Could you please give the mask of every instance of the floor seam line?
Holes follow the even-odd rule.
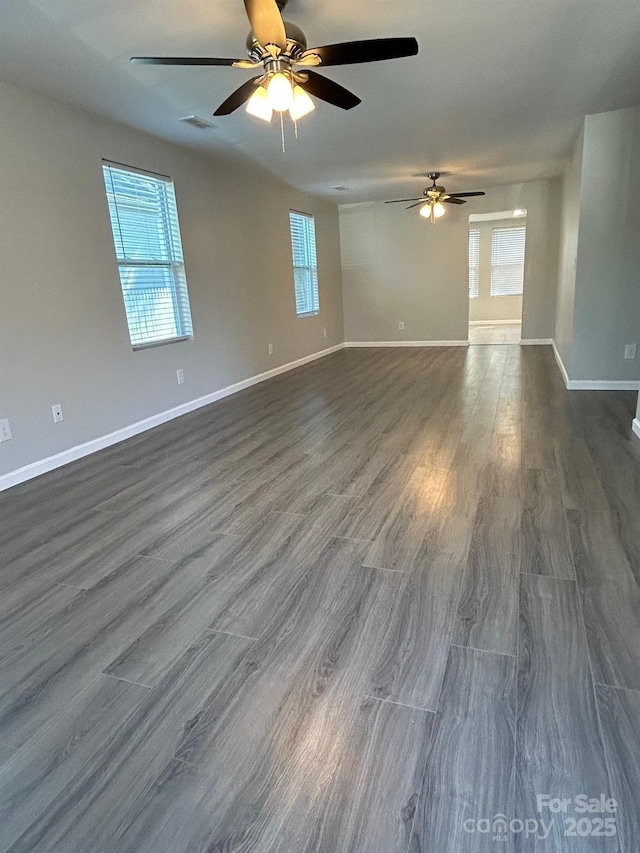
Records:
[[[369,694],[365,694],[365,699],[367,699],[406,708],[424,713],[428,713],[435,716],[437,712],[432,709],[428,709],[423,707],[413,705],[386,698],[374,696]]]
[[[479,652],[484,654],[488,654],[515,659],[517,654],[503,653],[484,649],[480,649],[476,647],[463,645],[458,643],[450,643],[451,646],[455,648],[460,648],[474,651]]]
[[[640,696],[640,688],[630,688],[619,685],[615,685],[600,681],[594,679],[594,684],[598,686],[619,690],[635,694]]]
[[[565,578],[558,576],[546,574],[540,574],[532,572],[526,572],[520,571],[519,574],[521,575],[540,578],[550,578],[556,580],[577,584],[577,578]]]
[[[232,636],[238,638],[248,640],[255,642],[260,638],[258,637],[252,637],[247,635],[243,635],[235,632],[212,628],[206,628],[205,631],[207,633],[211,633],[220,634],[228,636]]]
[[[152,686],[133,681],[132,680],[113,675],[104,671],[103,670],[100,674],[105,677],[120,681],[135,686],[148,690],[152,690],[154,688]]]

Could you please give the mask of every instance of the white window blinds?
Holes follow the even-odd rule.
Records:
[[[103,164],[103,170],[122,291],[131,342],[135,348],[191,337],[193,333],[174,188],[171,179],[130,170],[111,164]]]
[[[469,298],[478,298],[479,294],[479,262],[480,240],[480,230],[472,227],[469,231]]]
[[[521,295],[523,291],[526,233],[526,227],[520,226],[518,227],[508,227],[494,228],[492,234],[491,296],[504,296]]]
[[[314,216],[290,211],[290,223],[295,290],[296,312],[298,316],[319,314],[319,300],[315,229]]]

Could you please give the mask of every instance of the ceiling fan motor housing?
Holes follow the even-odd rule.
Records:
[[[297,26],[291,22],[283,21],[287,38],[287,53],[294,59],[298,58],[308,47],[307,39],[303,31]],[[260,61],[263,55],[263,48],[254,35],[252,30],[248,36],[246,42],[247,51],[251,59],[255,61]]]

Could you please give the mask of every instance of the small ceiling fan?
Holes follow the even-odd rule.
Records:
[[[426,176],[432,181],[432,186],[424,189],[422,198],[402,199],[385,202],[388,204],[414,202],[405,209],[410,209],[422,205],[420,213],[423,217],[430,219],[431,223],[435,223],[437,219],[443,216],[446,212],[444,204],[454,204],[461,205],[466,203],[466,199],[470,197],[484,196],[485,192],[481,191],[461,193],[447,193],[444,186],[437,185],[437,181],[440,177],[440,173],[434,171]]]
[[[347,42],[308,49],[306,36],[296,25],[283,21],[281,13],[288,0],[243,0],[252,30],[247,40],[248,59],[193,57],[133,57],[130,62],[143,64],[201,66],[230,66],[251,70],[260,69],[260,73],[243,84],[214,112],[215,116],[228,115],[248,101],[247,112],[265,121],[271,121],[273,111],[283,113],[288,110],[294,122],[315,108],[311,95],[346,110],[352,109],[361,102],[358,97],[337,83],[309,69],[320,66],[335,66],[385,60],[415,55],[419,52],[416,38],[389,38]]]

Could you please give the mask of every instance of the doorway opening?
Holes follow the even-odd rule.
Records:
[[[509,211],[469,215],[469,340],[471,345],[504,344],[518,344],[521,338],[522,308],[524,280],[526,235],[526,209],[516,209]]]

